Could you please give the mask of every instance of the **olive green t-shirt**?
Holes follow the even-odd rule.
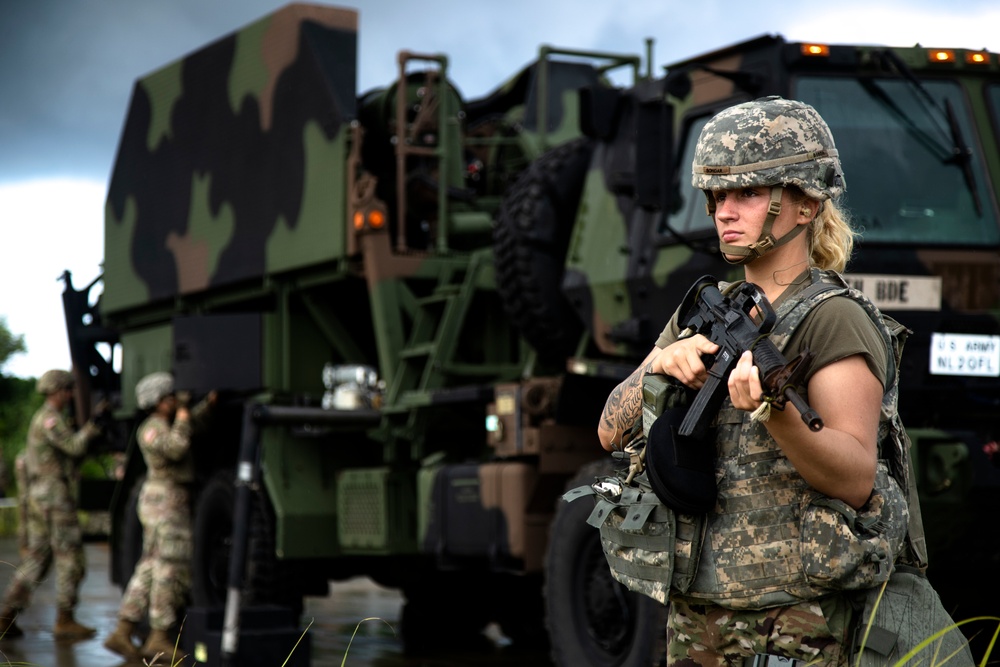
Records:
[[[816,371],[832,363],[856,354],[862,355],[872,373],[885,388],[887,381],[888,364],[887,351],[882,336],[862,306],[854,300],[846,296],[836,296],[827,299],[812,309],[796,329],[783,351],[785,358],[791,360],[803,349],[808,349],[813,356],[806,369],[805,382],[809,380]],[[808,270],[793,281],[772,305],[775,310],[810,284]],[[677,340],[680,334],[677,321],[680,313],[675,312],[655,343],[657,347],[663,348]]]

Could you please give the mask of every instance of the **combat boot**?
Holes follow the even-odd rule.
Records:
[[[16,624],[16,618],[20,611],[10,608],[5,608],[0,613],[0,639],[12,639],[22,637],[24,633]]]
[[[175,644],[168,635],[167,631],[163,630],[152,629],[140,651],[142,657],[151,661],[160,655],[172,664],[176,649]]]
[[[57,613],[53,634],[56,639],[71,640],[87,639],[97,634],[95,629],[78,623],[74,618],[73,611],[65,609],[60,609]]]
[[[119,619],[118,624],[113,633],[109,635],[103,644],[105,648],[118,654],[129,660],[138,660],[141,656],[139,650],[132,642],[132,635],[135,629],[135,623],[124,619]]]

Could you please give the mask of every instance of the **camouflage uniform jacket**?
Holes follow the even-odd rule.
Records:
[[[193,432],[200,431],[208,422],[209,408],[207,401],[203,400],[192,409],[190,422],[175,420],[170,424],[157,414],[151,414],[140,426],[137,433],[137,441],[147,467],[147,480],[169,481],[187,485],[194,480],[193,463],[190,452],[191,437]]]
[[[193,464],[190,453],[190,445],[192,426],[188,420],[174,420],[172,426],[159,414],[152,414],[140,425],[137,437],[139,446],[147,467],[147,479],[174,482],[185,484],[193,481]]]
[[[65,415],[47,402],[35,414],[29,426],[25,456],[25,462],[31,498],[45,506],[56,504],[73,495],[72,484],[75,473],[76,460],[82,457],[86,451],[87,445],[99,432],[95,425],[88,423],[76,433]]]
[[[867,588],[887,579],[906,532],[906,498],[898,483],[887,475],[887,463],[880,463],[876,488],[885,487],[885,498],[878,497],[875,507],[866,507],[856,512],[844,503],[826,497],[810,488],[761,423],[750,420],[750,413],[734,409],[727,396],[717,418],[717,464],[718,494],[715,509],[707,515],[698,571],[686,595],[734,609],[770,607],[814,599],[838,589]],[[843,295],[859,301],[883,337],[893,360],[892,335],[877,310],[858,292],[847,287],[836,273],[813,271],[812,284],[778,308],[779,323],[770,339],[782,350],[808,312],[826,298]],[[894,364],[889,366],[882,408],[879,443],[896,417],[896,376]],[[870,543],[859,544],[855,531],[844,529],[845,519],[849,527],[878,525],[888,536],[873,530]],[[875,515],[871,521],[861,515],[866,509]],[[833,283],[833,289],[819,283]],[[879,454],[894,457],[892,451]]]

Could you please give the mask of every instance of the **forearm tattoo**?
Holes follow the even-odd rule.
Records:
[[[642,380],[647,373],[652,373],[653,363],[651,362],[646,365],[637,369],[627,378],[615,388],[609,396],[602,414],[602,421],[607,431],[613,432],[612,443],[625,445],[624,436],[641,416],[642,412]],[[614,442],[619,433],[618,442]]]

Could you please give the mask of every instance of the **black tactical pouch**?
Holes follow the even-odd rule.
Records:
[[[645,462],[648,478],[653,491],[663,504],[678,512],[690,514],[705,514],[714,507],[717,491],[715,472],[715,453],[714,428],[704,440],[681,436],[678,432],[695,392],[666,375],[646,374],[643,383],[643,427],[647,435]]]

